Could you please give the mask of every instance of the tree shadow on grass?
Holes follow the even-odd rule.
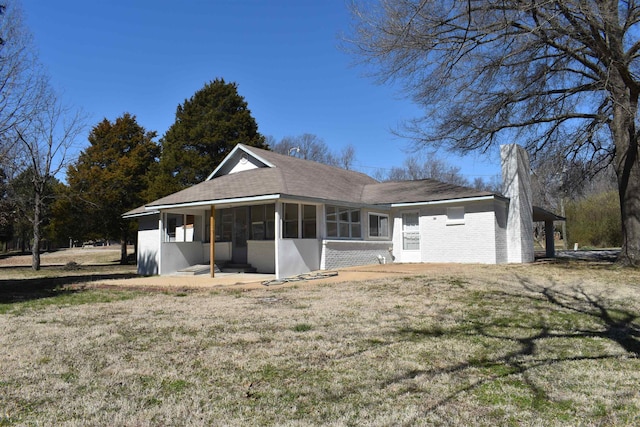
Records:
[[[593,361],[640,357],[640,316],[637,312],[621,308],[621,301],[612,302],[602,295],[590,292],[577,285],[565,291],[553,281],[547,286],[535,285],[526,277],[515,276],[525,292],[521,293],[511,293],[507,291],[488,291],[486,295],[496,297],[498,302],[507,298],[518,299],[523,303],[551,313],[550,318],[545,320],[530,319],[522,324],[513,321],[514,317],[493,316],[483,319],[479,315],[473,320],[451,328],[403,328],[397,332],[406,341],[432,340],[445,337],[462,339],[480,337],[517,344],[517,349],[502,355],[482,357],[435,369],[411,370],[389,379],[383,386],[387,386],[426,375],[434,379],[442,375],[469,373],[472,378],[471,369],[486,369],[485,374],[467,384],[436,400],[426,411],[431,412],[454,401],[463,394],[478,389],[486,384],[516,376],[529,390],[534,407],[548,405],[551,400],[543,388],[537,385],[534,369],[573,361]],[[543,340],[556,339],[571,341],[598,338],[617,344],[626,354],[612,353],[602,350],[587,354],[564,355],[560,352],[542,351],[541,346]],[[554,323],[553,314],[570,316],[578,322],[574,325],[560,326]],[[496,304],[492,309],[501,310]]]
[[[16,279],[0,279],[0,304],[7,304],[27,301],[56,296],[66,293],[74,293],[82,290],[78,285],[103,280],[138,278],[137,274],[131,273],[123,272],[121,273],[85,274],[75,274],[61,275],[54,277],[47,277]]]

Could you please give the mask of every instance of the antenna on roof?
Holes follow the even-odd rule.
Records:
[[[296,153],[300,153],[300,147],[293,147],[289,149],[289,156],[290,156],[294,155],[292,154],[295,150]]]

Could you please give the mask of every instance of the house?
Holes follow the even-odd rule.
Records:
[[[222,265],[226,263],[249,264],[261,273],[274,273],[279,279],[317,270],[390,262],[412,263],[425,262],[516,263],[534,261],[532,211],[528,156],[522,148],[514,144],[500,147],[506,187],[505,196],[427,179],[423,180],[380,183],[367,175],[239,144],[230,153],[205,181],[126,213],[124,217],[138,219],[138,273],[167,275],[197,264]],[[537,210],[550,221],[558,218],[546,212]]]

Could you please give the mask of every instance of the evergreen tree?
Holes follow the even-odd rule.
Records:
[[[177,107],[175,122],[169,129],[161,140],[162,148],[159,175],[155,178],[151,197],[157,198],[188,187],[203,181],[238,143],[267,149],[264,136],[258,132],[258,126],[250,111],[244,98],[237,93],[237,83],[227,83],[221,78],[208,83],[182,104]]]
[[[159,147],[153,140],[156,136],[156,132],[146,130],[137,123],[135,116],[126,113],[112,122],[105,119],[93,128],[89,136],[90,146],[80,154],[78,161],[68,169],[67,178],[73,197],[77,197],[84,208],[85,219],[91,226],[92,232],[108,239],[119,237],[122,245],[121,263],[127,263],[126,244],[131,233],[132,223],[122,218],[121,214],[142,204],[149,184],[148,176],[159,156]]]

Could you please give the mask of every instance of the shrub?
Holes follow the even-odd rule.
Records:
[[[569,248],[577,242],[580,246],[607,247],[616,247],[621,245],[622,241],[620,208],[618,192],[614,191],[609,191],[590,196],[580,200],[567,203],[565,210],[566,216]]]

